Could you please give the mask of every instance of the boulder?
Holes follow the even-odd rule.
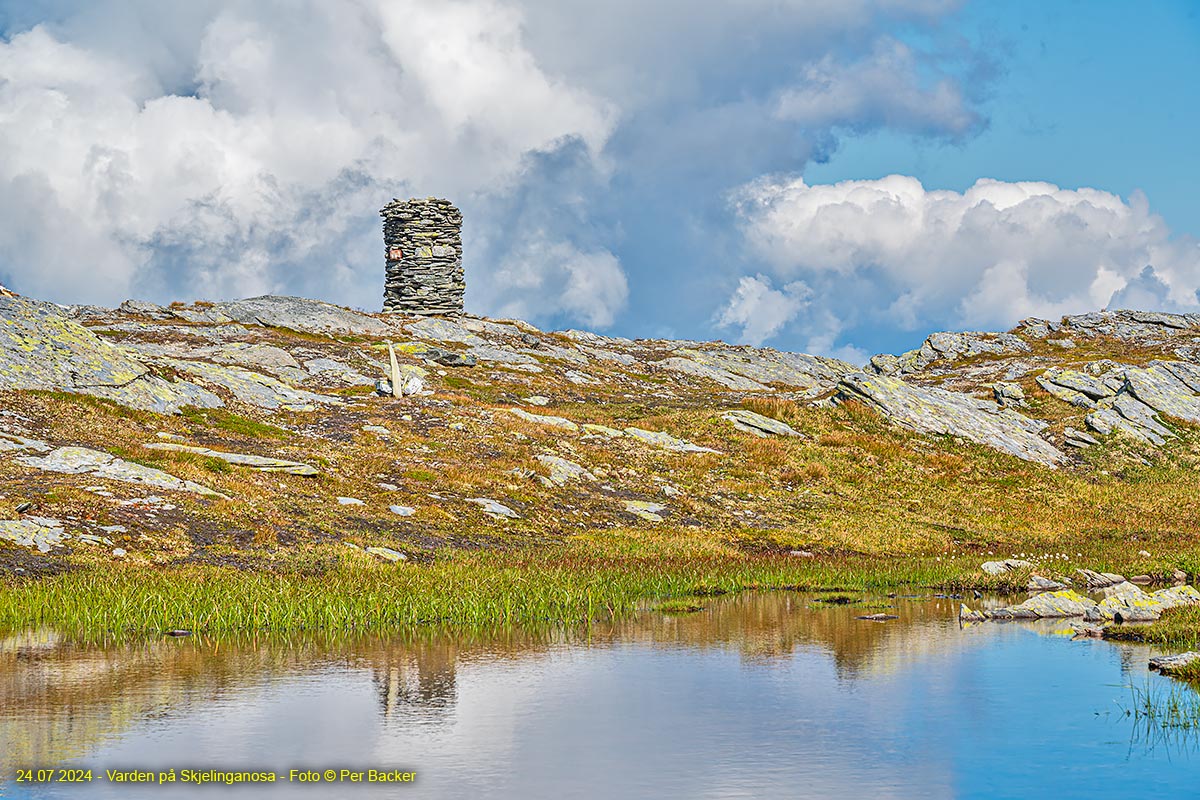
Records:
[[[1051,591],[1057,591],[1067,588],[1067,584],[1057,581],[1052,580],[1036,575],[1032,575],[1027,585],[1027,590],[1032,592]]]
[[[633,500],[624,500],[624,507],[626,512],[648,521],[657,522],[662,522],[663,518],[662,513],[666,511],[667,507],[661,504],[649,501]]]
[[[1126,582],[1124,577],[1118,574],[1097,572],[1089,569],[1078,569],[1074,572],[1082,581],[1085,587],[1090,590],[1097,590],[1118,585]]]

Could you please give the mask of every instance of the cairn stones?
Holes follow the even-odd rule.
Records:
[[[384,312],[429,315],[462,313],[465,284],[462,262],[461,228],[462,213],[446,199],[427,198],[423,199],[394,200],[382,209],[386,264]]]

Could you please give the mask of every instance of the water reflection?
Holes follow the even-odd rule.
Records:
[[[421,629],[384,636],[305,636],[214,641],[200,638],[83,644],[46,632],[25,632],[0,638],[0,765],[6,778],[19,766],[272,768],[360,765],[417,768],[422,776],[414,796],[548,797],[679,796],[803,797],[850,791],[884,797],[1033,796],[1063,776],[1048,776],[1028,761],[1048,752],[1099,773],[1123,761],[1111,780],[1133,788],[1140,769],[1183,787],[1187,757],[1164,764],[1152,747],[1136,751],[1095,720],[1128,693],[1120,685],[1147,680],[1145,648],[1063,640],[1055,623],[984,625],[960,631],[955,618],[958,600],[884,599],[898,619],[882,624],[855,619],[878,608],[824,606],[801,594],[778,592],[711,599],[703,612],[672,617],[651,613],[574,630],[521,628],[468,632]],[[94,784],[84,787],[8,787],[13,796],[127,796],[138,788]],[[319,796],[394,796],[397,788],[325,786]],[[287,797],[304,789],[282,784],[275,793]],[[1072,784],[1063,781],[1058,795],[1071,796]]]

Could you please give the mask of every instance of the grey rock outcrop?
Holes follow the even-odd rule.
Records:
[[[388,324],[367,314],[320,301],[297,297],[269,295],[216,304],[211,308],[243,324],[282,328],[319,335],[343,335],[347,334],[381,336],[389,334],[392,330]]]
[[[176,413],[184,406],[215,407],[223,405],[219,398],[195,384],[181,380],[169,381],[150,373],[146,365],[68,317],[56,306],[18,297],[0,297],[0,390],[42,389],[80,393],[105,398],[133,408],[164,413]]]
[[[1031,349],[1030,345],[1018,336],[1010,333],[959,332],[937,332],[929,336],[920,348],[895,356],[884,354],[873,357],[870,363],[871,369],[878,374],[891,375],[919,372],[938,362],[951,362],[984,354],[1005,355],[1027,352]]]
[[[936,388],[927,388],[909,384],[897,377],[857,373],[845,377],[838,385],[837,401],[859,400],[899,425],[921,433],[957,436],[1010,454],[1026,460],[1054,466],[1064,458],[1064,454],[1040,435],[1046,424],[1001,407],[994,402]]]
[[[417,314],[462,314],[465,283],[462,262],[461,227],[462,213],[446,199],[426,198],[424,199],[394,200],[381,210],[386,259],[384,311]]]

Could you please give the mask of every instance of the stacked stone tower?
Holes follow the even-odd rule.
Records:
[[[465,284],[462,262],[461,228],[462,213],[447,200],[429,197],[424,199],[394,200],[381,209],[386,256],[386,275],[383,311],[426,315],[462,313]]]

